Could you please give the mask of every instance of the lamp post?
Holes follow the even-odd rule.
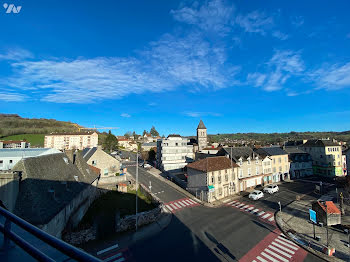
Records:
[[[135,226],[137,232],[138,229],[138,152],[137,150],[136,165],[136,213]]]
[[[348,233],[350,233],[348,229],[346,229],[344,230],[348,237],[348,246],[350,249],[350,234]],[[350,260],[350,251],[349,253],[349,262]]]

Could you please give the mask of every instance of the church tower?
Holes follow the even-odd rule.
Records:
[[[207,129],[204,124],[202,120],[201,119],[197,128],[197,141],[199,150],[203,150],[202,149],[207,147],[208,144],[207,139]]]

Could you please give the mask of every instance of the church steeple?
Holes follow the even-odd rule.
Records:
[[[201,119],[198,125],[197,129],[207,129],[204,124],[202,120]]]
[[[199,150],[203,150],[201,149],[206,148],[208,144],[207,139],[207,129],[204,124],[202,120],[200,120],[200,121],[197,128],[197,141]]]

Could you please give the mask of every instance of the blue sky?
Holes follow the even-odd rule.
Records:
[[[23,7],[18,14],[8,14],[4,8],[0,9],[1,34],[0,39],[0,112],[19,114],[24,117],[51,118],[76,122],[85,126],[117,126],[116,134],[123,134],[128,130],[140,132],[154,125],[161,134],[178,133],[185,135],[194,135],[198,121],[202,118],[210,133],[316,131],[341,131],[350,129],[350,32],[349,1],[218,1],[11,1]]]

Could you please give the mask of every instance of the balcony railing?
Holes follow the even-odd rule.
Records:
[[[53,248],[59,251],[70,258],[79,261],[101,262],[101,260],[71,245],[45,232],[22,219],[5,209],[0,206],[0,217],[6,218],[4,224],[0,223],[0,232],[2,232],[4,236],[3,247],[1,248],[5,251],[11,248],[10,245],[10,241],[13,241],[15,243],[32,257],[39,261],[55,261],[55,259],[49,256],[30,243],[12,230],[11,229],[11,224],[14,223],[19,227],[42,241]]]

